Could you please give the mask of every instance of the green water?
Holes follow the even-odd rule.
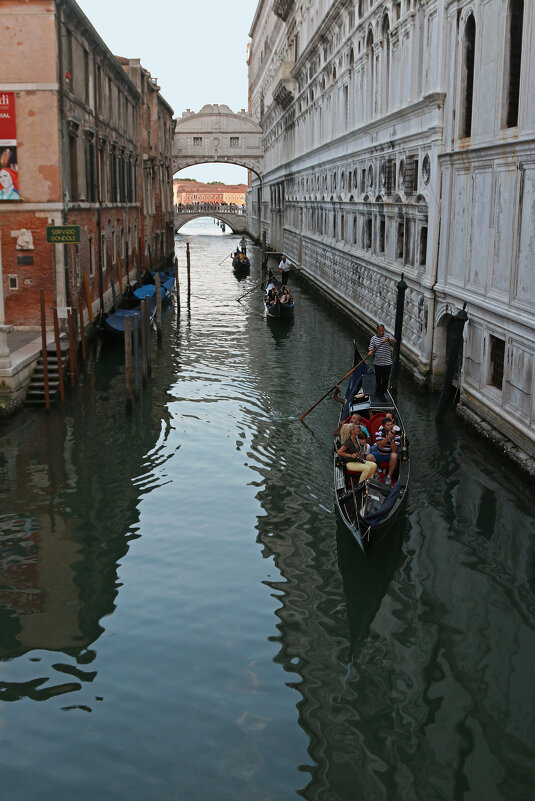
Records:
[[[197,222],[193,234],[176,238],[182,278],[182,311],[167,310],[161,349],[153,341],[153,376],[130,418],[125,415],[121,350],[96,344],[81,381],[62,409],[24,411],[0,430],[0,751],[1,801],[113,800],[285,801],[299,797],[316,801],[435,801],[528,801],[534,785],[534,504],[531,484],[516,474],[497,452],[450,416],[442,428],[435,427],[436,398],[418,393],[411,381],[402,380],[398,401],[411,437],[411,488],[404,517],[372,561],[366,563],[333,512],[331,440],[339,407],[328,398],[301,425],[296,418],[350,367],[354,329],[302,282],[292,279],[297,311],[293,325],[264,319],[260,292],[235,300],[260,280],[258,252],[253,249],[251,276],[239,282],[226,259],[238,237],[222,236],[214,223]],[[184,245],[189,238],[192,250],[191,300],[187,304]]]

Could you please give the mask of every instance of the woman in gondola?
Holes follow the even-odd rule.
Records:
[[[377,466],[374,457],[370,454],[370,450],[366,435],[358,425],[350,423],[349,436],[338,450],[337,454],[344,459],[346,471],[349,476],[359,473],[360,475],[359,483],[374,476]]]

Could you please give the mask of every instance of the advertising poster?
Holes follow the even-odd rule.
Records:
[[[16,129],[15,106],[15,93],[0,90],[0,200],[13,200],[19,198]]]

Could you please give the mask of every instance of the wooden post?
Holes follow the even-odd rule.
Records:
[[[85,272],[83,278],[84,284],[84,288],[86,303],[87,308],[90,322],[93,323],[93,318],[92,305],[89,284],[88,277]]]
[[[266,230],[263,230],[262,235],[262,269],[265,269],[267,265],[267,256],[266,249],[267,245],[266,240]]]
[[[121,294],[123,293],[123,285],[122,274],[120,257],[118,255],[117,258],[117,271],[119,286]]]
[[[125,379],[126,401],[126,411],[129,415],[132,411],[133,402],[132,389],[132,318],[127,316],[124,322],[124,337],[125,359]]]
[[[69,346],[70,370],[71,385],[73,387],[78,376],[77,369],[75,347],[75,343],[73,321],[71,309],[69,307],[68,312],[68,324]]]
[[[47,346],[46,325],[45,300],[43,288],[40,291],[41,317],[42,347],[43,377],[45,400],[45,408],[50,410],[50,398],[49,393],[48,372]]]
[[[147,361],[147,336],[145,320],[145,310],[148,300],[144,298],[140,304],[141,342],[141,371],[142,385],[145,389],[147,382],[147,372],[146,367]]]
[[[160,274],[156,272],[155,279],[156,301],[156,320],[157,338],[158,342],[161,342],[162,336],[161,326],[162,310],[162,304],[161,285]]]
[[[140,370],[139,346],[140,328],[140,316],[135,314],[132,318],[133,328],[133,351],[134,359],[133,357],[134,373],[134,396],[139,399],[140,389],[139,382]]]
[[[63,369],[59,328],[57,310],[54,306],[53,311],[54,330],[56,349],[56,353],[58,368],[58,374],[60,398],[63,403],[65,399],[63,376]]]
[[[186,245],[186,263],[187,267],[188,287],[188,297],[189,297],[191,289],[190,265],[190,248],[189,241]]]
[[[180,291],[179,278],[178,263],[178,259],[179,258],[175,257],[174,264],[175,283],[175,287],[177,302],[177,309],[180,309]]]
[[[80,339],[82,359],[85,363],[87,360],[86,346],[85,339],[85,329],[83,315],[83,305],[81,296],[79,296],[78,301],[78,311],[79,319],[80,335]]]
[[[150,378],[152,373],[151,356],[152,358],[151,345],[151,326],[150,303],[148,299],[146,299],[145,304],[145,320],[146,340],[146,344],[147,352],[146,350],[147,360],[147,373]]]

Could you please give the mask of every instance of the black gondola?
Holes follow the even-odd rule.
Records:
[[[294,315],[295,304],[292,297],[286,302],[281,302],[279,298],[279,293],[281,288],[281,284],[277,279],[270,275],[267,282],[266,291],[264,298],[264,304],[267,316],[271,318],[291,319]],[[274,288],[276,297],[275,302],[270,302],[269,297],[269,291],[271,286]]]
[[[364,361],[350,377],[339,422],[343,421],[354,413],[359,413],[370,435],[371,444],[375,441],[375,434],[386,412],[393,412],[400,430],[400,442],[398,462],[390,486],[385,485],[383,471],[378,471],[375,477],[357,484],[353,483],[361,476],[349,476],[341,458],[336,455],[341,442],[335,437],[334,464],[334,486],[337,505],[343,521],[364,552],[369,555],[375,548],[395,522],[406,498],[409,480],[409,462],[408,441],[403,423],[390,392],[383,396],[376,395],[375,373]],[[363,359],[356,347],[353,361],[356,366]]]
[[[250,263],[249,259],[246,254],[240,251],[241,250],[236,250],[233,255],[232,266],[236,273],[241,274],[248,273],[250,268]]]

